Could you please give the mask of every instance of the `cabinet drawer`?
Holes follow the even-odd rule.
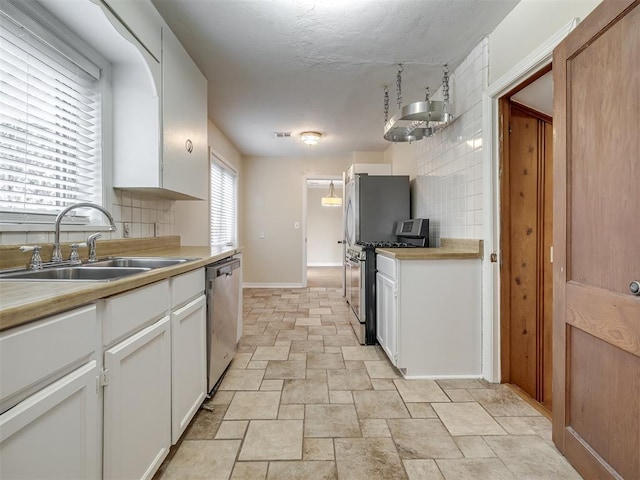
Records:
[[[180,275],[171,278],[171,307],[175,308],[192,299],[199,295],[204,291],[205,283],[205,277],[204,268],[200,268],[200,269]]]
[[[165,280],[105,300],[105,315],[103,321],[103,345],[107,345],[131,332],[138,330],[143,326],[167,314],[169,307],[169,280]]]
[[[0,406],[3,410],[11,406],[11,402],[4,402],[11,397],[20,399],[51,382],[47,377],[52,376],[56,378],[70,370],[75,365],[88,360],[95,350],[98,329],[96,309],[96,305],[89,305],[10,330],[0,335]]]
[[[396,260],[390,258],[382,255],[377,255],[376,263],[377,265],[377,271],[384,274],[393,279],[396,279],[397,276],[396,271]]]

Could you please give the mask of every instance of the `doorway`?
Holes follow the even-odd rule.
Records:
[[[343,201],[343,182],[341,176],[319,175],[314,177],[309,176],[305,180],[304,250],[304,268],[305,284],[311,288],[341,288],[343,280],[343,263],[344,255],[342,243],[343,235],[343,216],[341,204],[330,206],[323,205],[322,198],[330,196],[330,187],[333,182],[333,195]]]
[[[502,121],[500,178],[501,202],[501,240],[502,262],[500,268],[501,349],[502,381],[513,385],[551,412],[552,405],[552,303],[553,299],[552,260],[552,194],[553,132],[551,112],[552,96],[550,85],[550,66],[500,99],[500,113]]]

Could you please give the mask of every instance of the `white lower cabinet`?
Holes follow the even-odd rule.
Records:
[[[204,269],[201,268],[81,307],[11,329],[0,332],[0,479],[151,479],[166,457],[172,444],[177,442],[206,396],[206,298],[204,294]]]
[[[101,423],[99,390],[96,383],[99,373],[98,357],[96,351],[99,329],[95,305],[88,305],[34,322],[0,333],[0,434],[0,479],[95,479],[101,477]]]
[[[91,361],[18,404],[0,416],[0,478],[7,479],[95,479],[101,478],[98,402],[98,390],[95,385],[99,370],[96,361]]]
[[[481,376],[481,260],[476,259],[398,260],[378,254],[377,259],[377,335],[378,341],[394,365],[408,378],[476,378]]]
[[[395,280],[379,272],[376,274],[376,291],[377,327],[376,332],[377,340],[395,367],[397,363],[397,292]]]
[[[205,334],[206,312],[206,297],[202,295],[186,305],[172,312],[171,319],[172,363],[171,369],[172,377],[171,401],[172,435],[172,444],[176,444],[206,396],[206,338]]]
[[[170,448],[171,388],[170,364],[171,360],[170,327],[170,317],[166,316],[155,323],[107,350],[104,355],[104,364],[107,376],[104,391],[104,479],[142,479],[151,478],[167,454]]]

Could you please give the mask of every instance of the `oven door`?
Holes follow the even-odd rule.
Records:
[[[347,256],[345,261],[346,265],[346,298],[348,303],[354,308],[358,309],[359,301],[359,293],[360,264],[360,260]]]
[[[364,276],[365,270],[364,266],[365,262],[358,259],[348,257],[346,261],[347,269],[347,300],[351,308],[352,314],[350,320],[356,335],[361,344],[364,344],[365,336],[366,309],[364,304],[365,300],[364,289]]]

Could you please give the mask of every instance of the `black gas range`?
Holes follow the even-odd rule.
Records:
[[[425,245],[415,245],[407,242],[389,241],[377,241],[375,242],[360,242],[356,244],[363,248],[412,248],[421,247]]]
[[[351,323],[360,343],[364,345],[372,345],[376,343],[376,248],[413,248],[428,247],[428,219],[413,219],[398,223],[396,229],[397,241],[374,241],[358,242],[347,247],[345,260],[346,270],[346,297],[352,311]]]

